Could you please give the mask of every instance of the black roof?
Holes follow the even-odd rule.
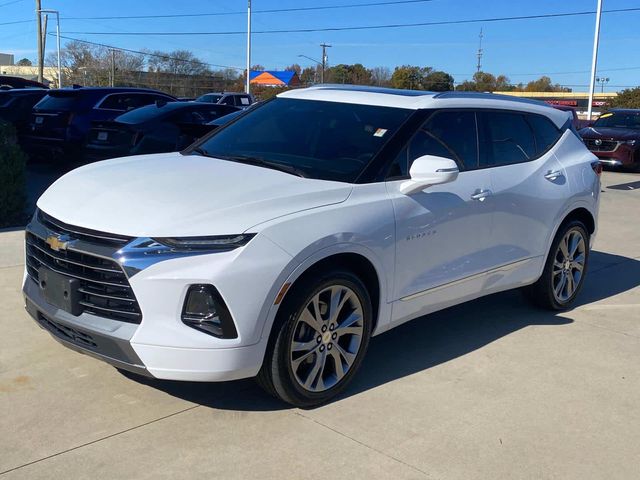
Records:
[[[4,86],[6,85],[12,87],[13,89],[32,88],[49,88],[43,84],[36,81],[25,79],[21,77],[10,76],[4,75],[0,75],[0,86]]]

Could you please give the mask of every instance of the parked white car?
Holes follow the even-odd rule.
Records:
[[[425,314],[499,291],[523,287],[538,305],[557,310],[571,307],[584,281],[590,250],[596,231],[600,188],[598,160],[584,147],[565,113],[535,102],[487,94],[419,92],[344,86],[322,86],[283,93],[219,129],[184,152],[114,159],[81,167],[58,180],[39,198],[37,211],[26,230],[25,307],[39,324],[65,345],[124,369],[161,379],[200,381],[222,381],[256,376],[268,391],[293,405],[310,406],[325,402],[343,390],[359,368],[371,337]]]

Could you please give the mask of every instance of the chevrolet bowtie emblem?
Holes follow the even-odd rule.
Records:
[[[69,241],[65,241],[61,238],[57,236],[53,235],[47,237],[46,242],[51,248],[51,249],[55,251],[66,250]]]

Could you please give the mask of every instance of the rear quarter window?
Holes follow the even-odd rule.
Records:
[[[562,133],[547,117],[541,115],[529,114],[527,116],[527,120],[533,131],[536,143],[537,154],[540,155],[544,153],[552,147],[559,139]]]

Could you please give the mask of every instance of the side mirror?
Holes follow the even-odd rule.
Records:
[[[410,180],[403,182],[400,187],[400,190],[403,194],[408,195],[419,192],[430,186],[452,182],[456,179],[459,173],[458,167],[454,160],[436,156],[426,155],[417,158],[413,162],[410,169]]]

